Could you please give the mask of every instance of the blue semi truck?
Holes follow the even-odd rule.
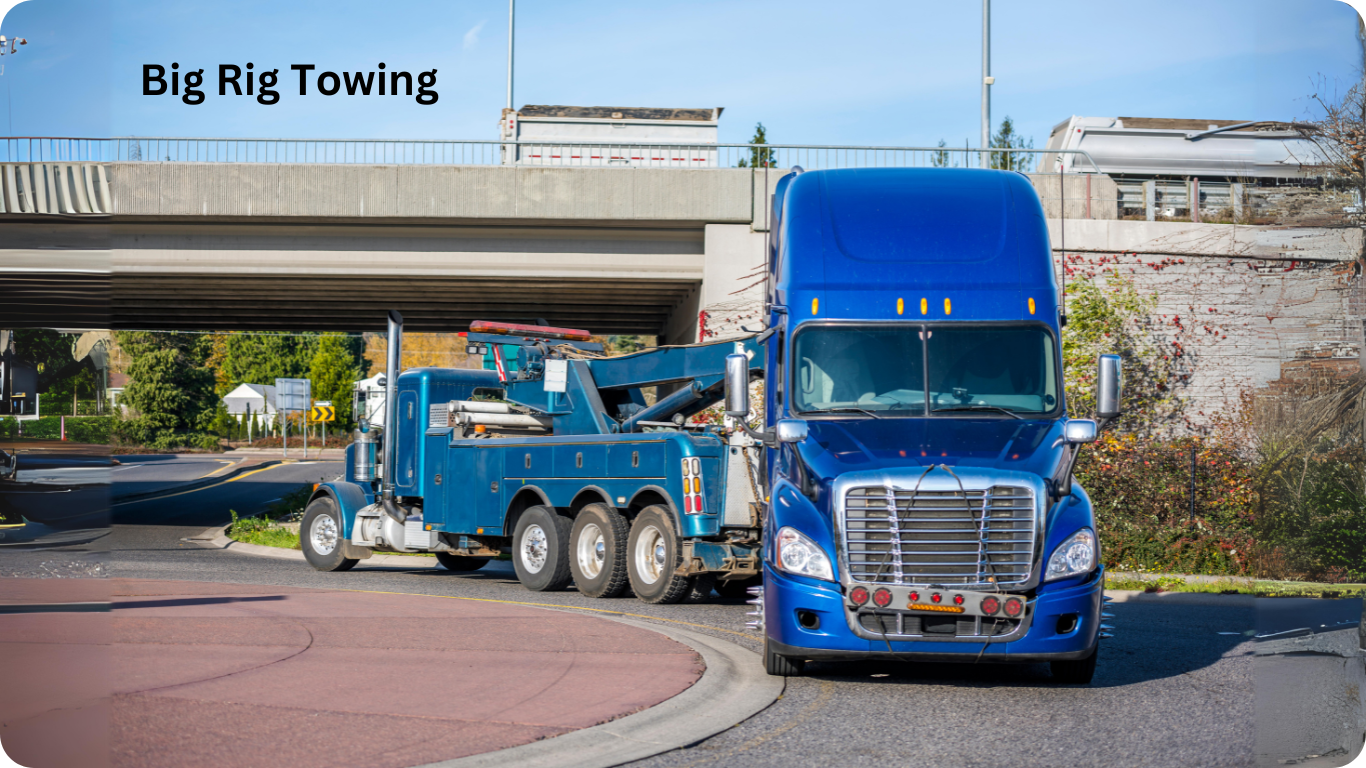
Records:
[[[319,486],[300,526],[304,554],[320,570],[345,570],[376,551],[433,552],[449,570],[474,570],[494,557],[509,556],[521,583],[533,591],[575,587],[590,597],[635,596],[653,603],[749,594],[770,675],[800,675],[807,660],[893,659],[1050,663],[1055,679],[1089,683],[1106,630],[1100,550],[1090,500],[1071,477],[1078,451],[1098,435],[1098,421],[1069,418],[1062,381],[1062,313],[1043,211],[1028,177],[1013,172],[959,169],[870,169],[800,172],[782,177],[773,200],[764,330],[739,341],[657,348],[606,358],[583,330],[477,322],[467,334],[472,354],[494,350],[495,371],[424,368],[399,372],[402,317],[390,313],[385,430],[363,427],[348,450],[346,478]],[[1097,364],[1097,418],[1119,416],[1120,359],[1102,355]],[[763,379],[763,422],[750,425],[752,382]],[[724,402],[724,423],[696,423],[695,414]]]

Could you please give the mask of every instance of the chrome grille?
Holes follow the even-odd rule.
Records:
[[[1035,503],[1030,487],[996,486],[984,491],[912,491],[876,486],[849,489],[845,498],[844,539],[848,570],[853,581],[868,583],[962,585],[994,583],[1004,585],[1027,582],[1030,577],[1035,545]]]

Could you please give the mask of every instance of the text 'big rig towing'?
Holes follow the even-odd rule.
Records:
[[[402,318],[390,313],[384,434],[363,424],[347,454],[346,479],[319,486],[300,526],[303,552],[317,569],[345,570],[374,551],[431,552],[450,570],[472,570],[507,552],[522,584],[535,591],[575,587],[590,597],[612,597],[629,589],[647,603],[675,602],[693,596],[752,594],[769,673],[799,675],[806,661],[880,657],[912,660],[1050,662],[1056,679],[1089,683],[1103,636],[1103,573],[1090,500],[1071,477],[1078,450],[1097,436],[1097,422],[1068,418],[1061,373],[1061,310],[1042,207],[1026,176],[1010,172],[958,169],[868,169],[804,172],[797,170],[780,180],[774,199],[768,258],[767,330],[743,341],[668,347],[605,359],[583,330],[475,322],[468,336],[472,351],[495,350],[497,371],[425,368],[399,372]],[[1120,360],[1102,355],[1097,372],[1098,416],[1109,420],[1119,415]],[[749,427],[749,384],[765,379],[763,428]],[[725,399],[726,425],[692,425],[687,418]],[[517,370],[509,374],[501,350],[517,349]],[[643,387],[673,388],[648,405]]]

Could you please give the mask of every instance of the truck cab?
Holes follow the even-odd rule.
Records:
[[[1063,384],[1060,333],[1064,319],[1042,206],[1028,178],[1013,172],[967,169],[856,169],[789,173],[778,185],[770,237],[765,406],[769,502],[764,508],[763,587],[755,602],[770,674],[799,675],[806,660],[887,659],[1051,663],[1055,677],[1068,682],[1090,682],[1103,627],[1103,572],[1090,499],[1070,475],[1078,449],[1097,435],[1097,422],[1070,418]],[[1106,355],[1098,369],[1102,419],[1118,416],[1119,360]],[[744,405],[736,400],[730,414],[744,418]]]

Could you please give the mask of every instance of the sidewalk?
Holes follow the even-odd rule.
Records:
[[[7,683],[0,695],[0,738],[11,757],[26,765],[251,766],[400,768],[484,753],[571,733],[660,704],[695,684],[704,668],[693,649],[652,631],[594,617],[488,601],[309,589],[141,580],[12,580],[0,582],[0,636],[7,637]],[[113,612],[99,610],[100,588],[112,593]],[[66,602],[69,612],[45,612],[52,604]]]
[[[301,460],[305,458],[304,448],[297,446],[290,446],[287,458],[282,448],[240,448],[230,449],[221,455],[228,458],[243,456],[278,458],[285,458]],[[315,446],[310,446],[307,452],[307,460],[344,460],[346,448],[327,448],[321,449]]]

